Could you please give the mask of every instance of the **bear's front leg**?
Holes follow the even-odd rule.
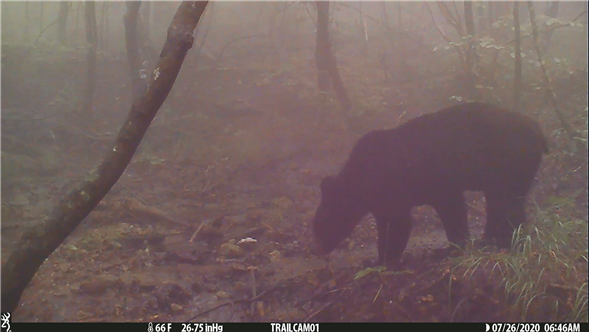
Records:
[[[375,217],[377,225],[378,237],[377,243],[378,251],[378,264],[382,265],[390,261],[399,259],[403,253],[407,246],[412,226],[412,222],[411,218],[410,209],[409,209],[403,213],[375,213]]]

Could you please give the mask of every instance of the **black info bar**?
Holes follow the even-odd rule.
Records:
[[[216,323],[212,322],[192,323],[163,323],[159,322],[141,323],[19,323],[2,321],[2,332],[48,331],[48,330],[64,332],[71,331],[104,331],[111,332],[116,331],[139,332],[228,332],[249,330],[267,332],[340,332],[344,330],[359,331],[389,331],[396,329],[402,330],[410,328],[424,331],[483,332],[589,332],[587,323],[278,323]]]

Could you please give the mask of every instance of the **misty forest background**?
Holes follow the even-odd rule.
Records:
[[[482,1],[430,2],[213,2],[190,7],[176,2],[60,2],[2,2],[2,156],[2,306],[13,310],[16,321],[364,321],[587,321],[587,2],[504,2]],[[356,140],[371,129],[392,128],[416,116],[469,100],[491,102],[529,115],[541,124],[550,146],[527,205],[531,223],[514,238],[525,246],[523,252],[469,250],[455,257],[439,258],[435,250],[447,246],[444,231],[434,211],[426,206],[414,208],[415,226],[400,269],[364,268],[363,261],[376,257],[374,223],[364,220],[344,245],[326,258],[311,256],[305,249],[311,234],[309,224],[318,203],[320,178],[338,171]],[[471,231],[479,237],[485,221],[485,200],[480,193],[467,193]],[[189,32],[199,19],[192,48]]]

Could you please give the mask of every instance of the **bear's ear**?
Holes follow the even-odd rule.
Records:
[[[335,185],[335,178],[331,176],[324,177],[320,184],[320,189],[322,193],[330,192]]]

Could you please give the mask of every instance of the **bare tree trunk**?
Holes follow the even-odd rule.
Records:
[[[410,73],[406,70],[407,58],[405,50],[406,41],[404,36],[399,37],[401,38],[397,38],[398,48],[398,56],[400,61],[397,64],[399,69],[395,72],[402,75],[402,82],[407,82],[410,78]],[[399,31],[405,32],[404,31],[402,16],[402,1],[397,2],[398,16],[398,27]]]
[[[493,24],[495,21],[495,13],[494,15],[495,8],[495,4],[493,1],[489,0],[487,1],[488,11],[488,26],[489,36],[493,39],[495,35],[494,32]]]
[[[288,29],[287,17],[286,12],[287,14],[286,8],[289,4],[285,2],[282,11],[282,18],[280,22],[274,39],[275,43],[275,47],[278,49],[279,60],[282,68],[287,62],[287,55],[285,47],[287,42],[286,40],[287,36]]]
[[[522,68],[521,47],[521,43],[519,11],[519,2],[515,1],[513,4],[513,16],[514,20],[515,40],[514,50],[515,52],[514,79],[514,86],[513,107],[516,111],[520,109],[520,97],[522,81]]]
[[[128,165],[148,128],[172,88],[188,50],[194,45],[194,30],[207,4],[206,0],[194,2],[182,2],[168,30],[167,39],[163,47],[157,67],[159,71],[151,77],[149,87],[132,105],[127,119],[121,128],[114,144],[96,170],[91,172],[78,186],[69,192],[51,212],[44,222],[25,231],[1,269],[1,303],[3,311],[13,312],[21,298],[22,293],[40,266],[46,259],[96,206],[118,180]]]
[[[42,1],[39,2],[40,8],[39,26],[39,33],[41,33],[43,31],[44,27],[43,28],[44,22],[44,2]]]
[[[475,87],[476,82],[476,78],[474,70],[476,57],[474,44],[475,36],[475,30],[473,13],[472,6],[472,1],[464,1],[464,12],[467,37],[468,39],[466,55],[466,74],[468,94],[470,99],[478,100],[479,98],[477,91]]]
[[[146,26],[146,23],[148,27],[149,15],[142,15],[140,10],[139,11],[136,24],[136,37],[139,49],[143,60],[148,60],[149,63],[156,61],[158,55],[156,50],[153,46],[150,36],[149,30]],[[149,1],[142,4],[144,5],[150,3]],[[144,19],[144,16],[147,16],[147,19]],[[197,31],[198,34],[198,28]]]
[[[67,45],[67,37],[66,32],[67,24],[67,20],[69,8],[69,2],[65,1],[61,1],[60,4],[59,12],[58,16],[57,37],[58,41],[63,45]]]
[[[550,1],[548,6],[545,11],[545,15],[549,17],[556,18],[558,14],[559,3],[561,2],[557,1]],[[550,29],[545,33],[543,43],[544,44],[542,48],[544,54],[547,51],[550,41],[554,31],[554,29]]]
[[[368,38],[367,23],[364,17],[364,14],[362,10],[362,1],[359,1],[359,9],[360,17],[362,28],[363,50],[364,55],[367,59],[368,55]]]
[[[74,43],[77,44],[79,43],[79,38],[78,34],[79,30],[79,23],[80,9],[81,3],[76,1],[75,6],[74,26],[73,37]]]
[[[12,11],[10,10],[9,5],[7,1],[2,1],[0,4],[1,11],[1,16],[3,24],[1,25],[5,26],[9,26],[12,25],[12,17],[11,15]]]
[[[476,5],[477,11],[478,30],[480,36],[484,36],[487,35],[488,24],[486,22],[483,3],[483,2],[478,1]]]
[[[100,17],[98,27],[98,44],[98,49],[104,49],[104,39],[105,19],[105,7],[108,2],[102,2],[100,9]]]
[[[143,23],[143,26],[144,34],[149,40],[150,36],[150,23],[151,13],[150,15],[151,9],[151,1],[145,1],[144,6],[143,15],[141,15]]]
[[[103,49],[106,51],[108,51],[109,47],[109,37],[110,39],[109,28],[110,25],[109,20],[109,13],[111,6],[109,3],[105,8],[105,22],[104,27],[105,25],[104,42]],[[107,2],[104,3],[107,4]]]
[[[335,56],[332,51],[331,43],[329,39],[328,27],[329,11],[329,2],[325,1],[317,1],[316,3],[318,12],[317,51],[317,55],[321,54],[324,68],[327,72],[330,78],[331,83],[341,104],[343,110],[346,112],[351,109],[351,103],[342,81],[338,70]],[[321,26],[322,31],[321,38],[319,31]],[[318,19],[320,15],[322,19]],[[319,57],[317,61],[319,65]]]
[[[145,88],[145,83],[140,75],[141,63],[139,51],[139,43],[137,29],[141,1],[127,1],[127,12],[124,19],[127,54],[129,65],[132,88],[132,94],[134,102],[141,94],[141,93]]]
[[[29,28],[30,24],[29,19],[29,2],[25,2],[24,18],[23,31],[23,39],[26,41],[30,40],[29,39]]]
[[[318,75],[318,87],[321,93],[325,93],[330,89],[330,83],[329,74],[327,68],[327,64],[329,61],[328,57],[329,37],[328,31],[329,21],[329,2],[324,3],[318,1],[316,3],[318,15],[317,22],[316,56],[316,60]]]
[[[382,64],[384,76],[384,80],[388,82],[389,81],[388,68],[388,60],[387,49],[384,43],[383,42],[382,57]],[[386,26],[390,26],[389,21],[386,5],[387,1],[381,1],[383,16],[383,21]]]
[[[85,94],[83,112],[89,112],[93,115],[92,109],[93,105],[93,96],[96,77],[96,55],[97,33],[95,3],[95,1],[89,1],[84,3],[85,7],[85,17],[86,37],[89,47],[87,58],[86,89]]]

